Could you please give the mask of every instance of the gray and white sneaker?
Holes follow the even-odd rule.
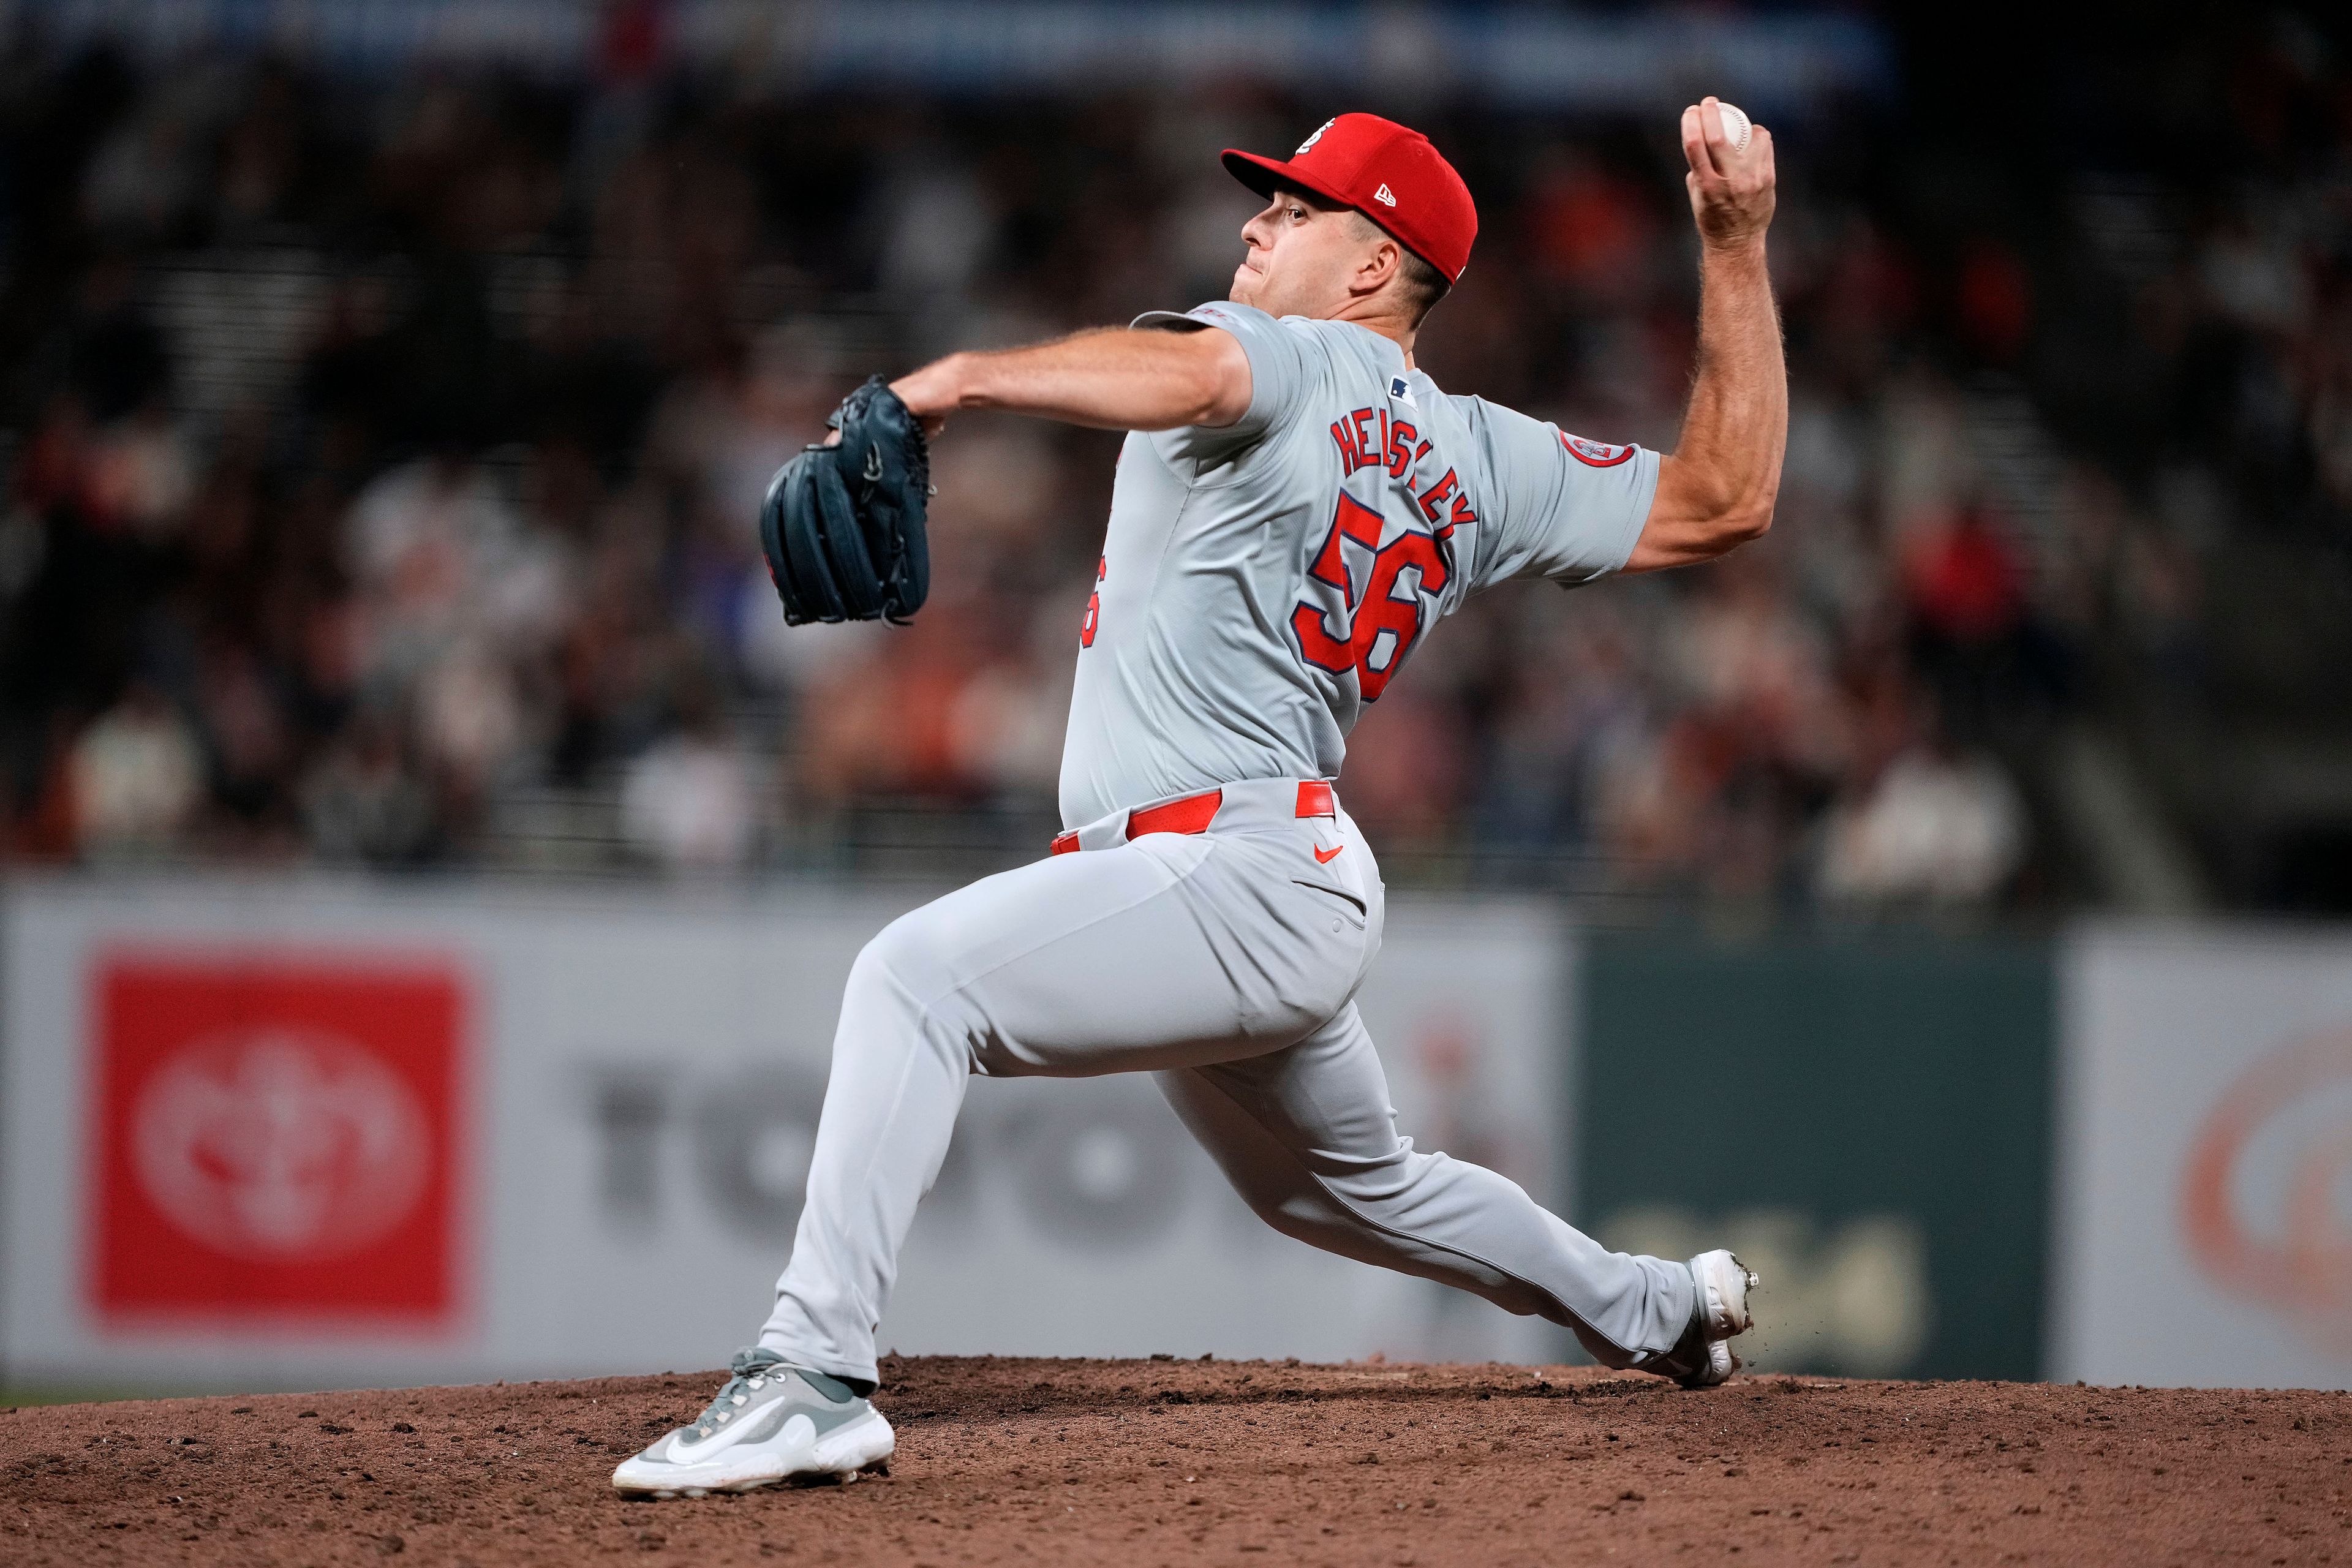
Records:
[[[1688,1264],[1697,1288],[1697,1301],[1691,1324],[1673,1352],[1644,1367],[1674,1379],[1686,1388],[1702,1388],[1724,1384],[1743,1364],[1727,1342],[1753,1326],[1747,1297],[1759,1281],[1729,1250],[1717,1249],[1695,1257]]]
[[[674,1430],[615,1468],[612,1484],[620,1491],[662,1499],[753,1490],[799,1476],[852,1473],[882,1466],[896,1447],[893,1428],[870,1403],[837,1378],[787,1364],[775,1352],[757,1347],[738,1352],[730,1363],[731,1376],[695,1424]]]

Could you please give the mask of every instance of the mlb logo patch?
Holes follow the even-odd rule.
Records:
[[[1612,467],[1622,463],[1633,455],[1634,448],[1632,445],[1612,445],[1563,433],[1559,437],[1565,448],[1580,461],[1596,468]]]
[[[1392,376],[1389,384],[1388,395],[1391,399],[1400,400],[1417,408],[1417,403],[1406,379],[1402,376]]]
[[[458,1304],[460,1071],[467,1005],[454,963],[311,957],[263,952],[114,954],[93,975],[94,1062],[89,1143],[95,1165],[86,1253],[92,1301],[107,1318],[139,1322],[257,1323],[351,1319],[430,1331],[455,1326]]]

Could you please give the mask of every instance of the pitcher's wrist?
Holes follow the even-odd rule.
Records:
[[[1766,236],[1762,231],[1730,238],[1719,239],[1701,230],[1702,252],[1708,260],[1733,263],[1746,262],[1762,264],[1766,256]]]

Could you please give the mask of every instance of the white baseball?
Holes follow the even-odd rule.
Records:
[[[1731,104],[1718,100],[1717,107],[1726,136],[1734,151],[1744,151],[1749,143],[1751,133],[1751,123],[1745,112]]]

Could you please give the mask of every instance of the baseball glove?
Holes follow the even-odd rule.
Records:
[[[927,445],[921,424],[877,374],[853,392],[827,421],[841,435],[837,446],[812,446],[782,466],[768,486],[760,520],[763,551],[789,625],[882,618],[903,623],[923,605],[928,591],[926,504],[929,491]]]

